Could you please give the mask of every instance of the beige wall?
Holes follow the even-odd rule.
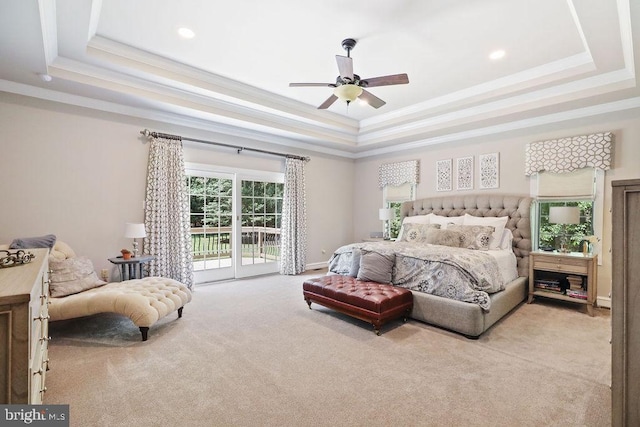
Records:
[[[54,233],[72,245],[78,252],[91,258],[97,270],[112,267],[106,259],[117,254],[120,248],[130,246],[131,242],[122,236],[125,222],[142,221],[148,145],[138,132],[145,128],[198,138],[248,146],[256,143],[221,136],[215,133],[91,110],[2,93],[0,97],[0,180],[2,187],[0,226],[0,242],[7,242],[16,237]],[[367,237],[371,231],[380,231],[383,225],[377,218],[377,210],[382,204],[382,192],[377,186],[378,165],[385,162],[420,159],[421,173],[417,197],[464,193],[460,192],[439,193],[435,191],[435,160],[496,152],[500,152],[500,193],[529,194],[529,180],[523,173],[525,144],[531,141],[610,130],[616,134],[613,169],[606,174],[603,249],[603,262],[599,274],[599,296],[607,297],[611,285],[610,238],[611,180],[640,178],[640,112],[628,112],[624,118],[593,120],[580,125],[560,127],[552,132],[520,131],[518,136],[498,136],[477,141],[463,141],[429,147],[395,156],[375,157],[354,161],[313,154],[306,170],[308,221],[308,264],[323,264],[337,246]],[[282,171],[284,162],[279,158],[251,155],[199,144],[185,143],[185,160],[191,162],[269,171]]]
[[[605,196],[604,229],[602,253],[602,264],[599,268],[598,281],[598,294],[601,300],[608,297],[611,287],[611,218],[610,214],[611,200],[611,180],[640,178],[640,114],[634,118],[594,120],[589,124],[564,128],[551,132],[530,132],[526,135],[513,137],[497,136],[492,139],[486,138],[478,142],[470,141],[439,145],[415,151],[409,154],[404,153],[400,156],[392,156],[364,159],[356,162],[355,178],[356,182],[354,221],[355,238],[360,239],[369,236],[370,231],[379,231],[383,228],[377,217],[378,208],[382,206],[382,190],[377,187],[377,175],[379,165],[387,162],[420,159],[420,182],[417,188],[417,198],[447,195],[454,195],[477,192],[496,192],[504,194],[529,194],[529,178],[524,175],[525,147],[528,142],[605,131],[613,131],[615,135],[613,166],[612,170],[607,171],[605,181]],[[435,192],[435,161],[452,158],[455,168],[455,158],[474,155],[475,167],[475,190],[465,191]],[[494,152],[500,153],[500,188],[495,190],[478,190],[477,155]]]
[[[0,145],[0,178],[2,193],[0,200],[0,242],[9,242],[15,238],[53,233],[73,247],[79,255],[89,256],[98,272],[103,268],[113,269],[107,258],[118,255],[120,248],[131,247],[131,240],[122,237],[125,222],[142,222],[145,192],[148,143],[138,132],[145,128],[197,138],[247,146],[253,142],[221,137],[213,133],[58,104],[4,93],[0,93],[0,127],[2,134]],[[308,264],[325,263],[333,249],[352,240],[353,161],[313,155],[305,170],[308,195]],[[185,143],[185,161],[248,169],[283,172],[284,158],[243,153],[201,144]],[[284,148],[275,151],[309,155]]]

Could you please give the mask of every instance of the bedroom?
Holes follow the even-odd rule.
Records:
[[[312,268],[326,265],[329,254],[339,246],[368,237],[372,231],[382,231],[382,224],[377,215],[382,203],[382,191],[376,186],[379,166],[383,163],[418,159],[422,165],[417,197],[438,196],[435,185],[435,161],[500,152],[500,187],[496,191],[505,194],[529,194],[529,180],[523,173],[526,144],[535,141],[606,131],[615,133],[614,165],[605,177],[603,248],[604,259],[599,269],[598,302],[606,307],[611,286],[611,262],[609,252],[611,241],[611,180],[638,178],[638,161],[640,157],[640,107],[636,85],[597,96],[587,96],[588,104],[569,102],[555,110],[533,108],[497,118],[465,122],[458,128],[451,124],[435,126],[416,139],[423,144],[405,144],[402,151],[392,148],[378,152],[364,145],[334,143],[325,145],[299,141],[291,147],[282,146],[273,135],[264,134],[264,144],[241,133],[229,136],[227,125],[220,125],[220,132],[211,124],[189,126],[190,121],[169,119],[158,107],[164,103],[148,100],[133,107],[110,104],[113,92],[107,92],[104,100],[53,90],[43,81],[24,82],[12,74],[3,74],[0,98],[0,120],[3,136],[0,177],[7,185],[3,188],[0,242],[6,242],[18,236],[39,235],[53,232],[92,260],[97,271],[111,266],[107,259],[131,243],[120,234],[126,222],[142,220],[148,146],[138,133],[144,128],[198,138],[309,155],[312,160],[307,163],[308,227],[307,263]],[[185,143],[185,160],[192,162],[282,173],[282,161],[277,158],[239,154],[232,150],[213,150],[202,145]],[[336,38],[328,34],[328,53],[313,51],[309,58],[326,59],[329,77],[336,73],[332,55],[344,53],[339,45],[341,39],[352,34],[341,34]],[[352,53],[357,67],[364,66],[366,58],[376,54],[367,52],[366,43],[361,42]],[[638,36],[638,11],[634,3],[621,1],[631,12],[630,18],[634,41]],[[60,9],[76,7],[75,13],[84,17],[92,12],[76,2],[57,2]],[[315,105],[325,99],[325,94],[303,95],[298,88],[295,96],[311,96],[307,108],[315,112]],[[60,60],[54,81],[75,78]],[[300,70],[300,74],[287,73],[287,82],[313,77]],[[392,106],[394,94],[389,87],[384,99]],[[629,53],[633,59],[638,57],[638,41]],[[410,74],[411,83],[405,87],[413,89],[419,80]],[[393,67],[378,74],[407,71]],[[3,29],[11,26],[4,20],[10,15],[2,13]],[[540,117],[557,118],[546,124]],[[249,123],[246,128],[255,131],[256,123]],[[479,128],[491,133],[469,132]],[[355,106],[351,106],[351,114],[357,114]],[[453,190],[448,195],[466,192]]]

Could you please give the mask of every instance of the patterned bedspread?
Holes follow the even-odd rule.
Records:
[[[402,242],[375,242],[371,243],[356,243],[344,246],[336,250],[329,261],[329,272],[348,275],[352,269],[354,247],[384,254],[395,253],[395,262],[392,273],[392,284],[408,289],[475,304],[486,310],[490,309],[489,294],[503,290],[505,285],[496,260],[490,255],[483,251],[443,246]]]

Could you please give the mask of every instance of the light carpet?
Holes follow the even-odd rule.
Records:
[[[476,341],[417,321],[392,322],[382,328],[382,336],[375,336],[370,325],[314,304],[310,311],[302,298],[302,280],[325,273],[316,271],[299,276],[270,276],[199,286],[180,320],[174,312],[150,329],[148,342],[141,342],[139,330],[126,318],[112,314],[51,323],[50,363],[45,404],[70,404],[71,426],[473,426],[605,426],[610,424],[610,311],[599,308],[591,318],[581,306],[538,301],[520,306]]]

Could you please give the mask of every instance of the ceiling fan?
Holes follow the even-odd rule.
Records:
[[[392,85],[403,84],[409,83],[407,74],[398,74],[362,79],[358,75],[353,73],[353,61],[350,55],[351,50],[355,47],[356,43],[355,39],[348,38],[343,40],[341,45],[347,52],[347,56],[336,55],[336,59],[340,75],[336,79],[336,83],[290,83],[289,87],[312,87],[325,86],[334,88],[334,93],[317,108],[320,109],[326,109],[339,99],[346,101],[347,105],[351,102],[358,98],[362,100],[377,109],[386,104],[386,102],[375,96],[363,88]]]

